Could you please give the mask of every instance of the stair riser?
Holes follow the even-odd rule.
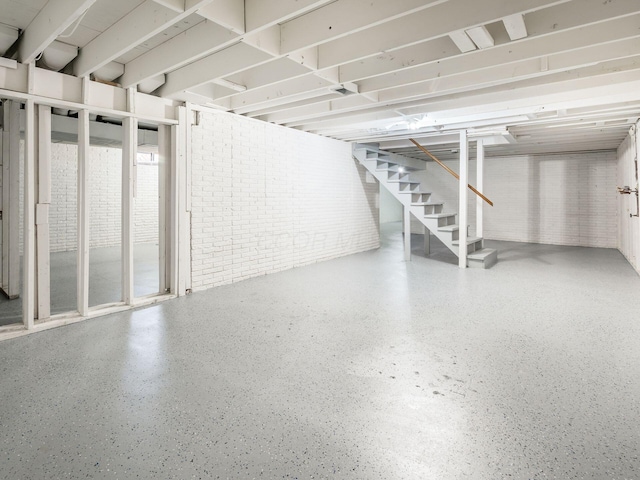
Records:
[[[435,214],[439,213],[443,213],[443,206],[441,205],[434,205],[432,206],[421,206],[420,208],[424,209],[423,210],[423,215]]]
[[[469,254],[474,252],[483,248],[482,243],[482,241],[480,241],[467,245],[467,253]],[[458,247],[454,247],[458,249],[459,249],[459,245]]]
[[[413,194],[412,197],[412,203],[419,203],[428,202],[431,196],[431,194]]]
[[[456,225],[456,214],[446,215],[439,218],[427,218],[426,215],[438,215],[443,213],[444,209],[442,205],[412,205],[427,203],[431,200],[431,193],[422,193],[420,182],[410,183],[410,172],[421,168],[414,166],[409,167],[409,172],[403,170],[401,174],[398,170],[404,165],[395,161],[395,157],[372,151],[363,148],[354,150],[354,155],[359,159],[361,164],[404,205],[409,208],[416,218],[454,253],[458,254],[460,246],[452,244],[460,239],[460,229],[439,231],[438,228]],[[468,266],[488,268],[495,263],[496,259],[491,255],[483,259],[482,252],[477,259],[467,259]],[[481,239],[466,246],[468,255],[483,248]]]

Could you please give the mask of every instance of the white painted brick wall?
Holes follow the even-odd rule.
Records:
[[[89,154],[89,183],[90,247],[94,248],[121,245],[121,225],[122,151],[115,148],[91,147]],[[50,208],[50,252],[73,251],[77,249],[77,146],[66,144],[52,144],[52,202]],[[134,243],[158,242],[158,169],[156,165],[138,165],[138,182],[137,197],[134,202]],[[23,212],[21,196],[21,225]]]
[[[485,184],[484,193],[495,203],[494,207],[485,205],[485,238],[498,240],[593,247],[617,248],[617,228],[616,155],[614,151],[602,153],[485,158]],[[434,192],[433,201],[444,201],[446,212],[458,212],[457,181],[434,162],[428,162],[427,170],[414,175],[423,181],[424,189]],[[469,214],[470,234],[475,235],[475,195],[469,190]],[[476,163],[473,159],[470,164],[470,184],[476,185]],[[455,171],[459,171],[458,161],[444,162]]]
[[[350,144],[233,115],[216,112],[206,112],[201,115],[201,124],[192,129],[192,289],[199,290],[379,247],[378,212],[375,203],[377,184],[365,182],[365,170],[352,159]]]

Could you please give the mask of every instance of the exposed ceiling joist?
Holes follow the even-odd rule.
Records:
[[[220,50],[238,41],[238,35],[224,27],[207,20],[200,23],[126,64],[125,73],[119,81],[126,88],[171,70],[175,70],[216,51]]]
[[[186,9],[181,13],[177,13],[173,10],[158,4],[152,0],[147,0],[81,49],[78,56],[71,66],[71,70],[75,76],[82,77],[86,76],[118,57],[135,46],[160,33],[173,24],[192,14],[213,0],[202,0],[195,2],[190,2],[190,8]]]
[[[20,63],[27,64],[32,62],[61,34],[83,15],[96,0],[49,0],[32,21],[26,29],[20,36],[17,42],[17,58]]]

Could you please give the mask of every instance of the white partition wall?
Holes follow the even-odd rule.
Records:
[[[181,272],[171,264],[172,253],[178,251],[181,239],[189,240],[189,227],[180,236],[177,221],[188,222],[186,147],[187,124],[178,126],[174,109],[154,109],[166,116],[152,117],[147,113],[155,106],[134,100],[137,94],[131,91],[125,110],[116,101],[109,112],[109,123],[101,123],[99,113],[105,114],[104,107],[95,108],[87,103],[71,105],[64,101],[25,94],[25,98],[3,99],[2,163],[3,255],[1,282],[3,291],[15,299],[19,311],[13,323],[0,322],[0,338],[19,335],[28,330],[37,330],[77,321],[85,318],[158,301],[187,291],[190,284],[188,270]],[[145,173],[144,182],[153,182],[153,191],[146,193],[153,201],[153,218],[140,220],[136,236],[147,238],[151,233],[156,250],[154,262],[157,271],[149,294],[137,294],[134,289],[133,246],[136,235],[133,212],[136,196],[138,133],[141,119],[144,123],[143,140],[147,149],[155,147],[160,165],[154,165],[153,178]],[[111,239],[121,227],[122,259],[115,268],[117,293],[113,298],[96,295],[101,285],[91,283],[105,272],[99,255],[93,255],[103,247],[113,247]],[[122,208],[107,198],[114,173],[119,177],[122,190],[119,194]],[[182,217],[171,217],[180,198],[183,211]],[[122,152],[115,172],[106,167]],[[90,92],[94,85],[88,81],[82,83],[83,92]],[[140,204],[141,216],[147,216],[148,208]],[[65,292],[62,284],[75,286],[72,292]],[[120,139],[109,134],[116,130],[123,133]],[[105,142],[109,147],[93,146],[96,141]],[[119,218],[117,229],[112,228],[114,218]],[[180,131],[180,135],[171,135],[171,130]],[[24,139],[24,148],[20,147],[21,134]],[[84,94],[85,102],[94,96]],[[157,99],[159,103],[166,105],[168,101]],[[180,172],[181,178],[175,178],[174,172]],[[57,110],[52,117],[52,106]],[[186,111],[181,118],[186,122]]]

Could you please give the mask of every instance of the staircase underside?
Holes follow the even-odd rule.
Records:
[[[484,247],[482,237],[468,237],[468,226],[465,230],[465,242],[460,242],[460,228],[456,221],[457,213],[445,213],[443,203],[435,202],[431,200],[432,193],[423,189],[420,182],[411,177],[411,173],[425,168],[423,162],[383,152],[374,147],[363,145],[354,145],[354,156],[405,208],[409,208],[410,213],[432,234],[436,236],[446,247],[459,257],[460,248],[466,248],[467,254],[467,266],[473,268],[489,268],[497,262],[497,250]]]

